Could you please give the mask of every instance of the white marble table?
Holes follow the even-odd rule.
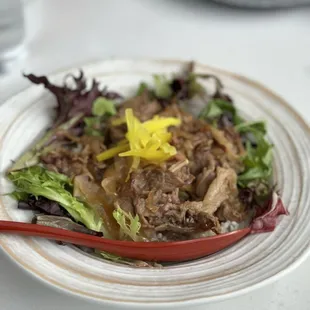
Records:
[[[246,11],[231,9],[212,4],[207,1],[165,0],[104,0],[64,0],[43,1],[39,0],[26,0],[27,36],[27,54],[19,68],[9,74],[0,77],[0,102],[27,85],[20,76],[20,69],[30,72],[43,73],[54,71],[62,67],[74,66],[88,61],[112,56],[124,58],[133,57],[156,57],[194,59],[246,75],[264,83],[284,97],[309,121],[310,117],[309,89],[310,81],[310,8],[268,12]],[[61,309],[88,310],[106,309],[100,305],[68,295],[49,287],[33,278],[8,259],[0,250],[0,304],[2,310],[30,310],[34,309],[47,310]],[[278,282],[249,294],[224,302],[200,307],[199,309],[218,310],[224,309],[253,310],[289,310],[295,308],[299,310],[310,310],[310,257],[301,266]]]

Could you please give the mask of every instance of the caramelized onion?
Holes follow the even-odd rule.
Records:
[[[114,206],[108,201],[107,196],[104,190],[98,185],[94,182],[86,175],[79,175],[74,178],[74,195],[79,197],[81,200],[86,201],[88,205],[96,211],[98,215],[102,217],[106,231],[105,235],[113,239],[117,238],[116,234],[118,231],[118,226],[114,219],[113,214]]]

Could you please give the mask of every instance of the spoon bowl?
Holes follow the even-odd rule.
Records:
[[[169,242],[140,242],[113,240],[71,231],[63,229],[44,226],[36,224],[25,223],[9,221],[0,221],[0,233],[5,233],[36,237],[40,237],[84,246],[108,252],[120,256],[140,260],[163,262],[180,262],[198,258],[212,254],[234,244],[245,236],[250,233],[250,228],[247,228],[214,236],[183,241]]]

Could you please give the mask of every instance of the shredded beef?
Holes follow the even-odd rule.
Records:
[[[100,137],[83,136],[79,138],[72,138],[78,146],[76,148],[61,146],[41,155],[40,159],[46,166],[49,170],[64,174],[71,178],[77,175],[86,174],[97,181],[101,181],[106,164],[98,162],[95,156],[106,149]],[[66,138],[71,138],[68,134]]]
[[[171,192],[176,188],[179,188],[186,184],[189,184],[192,180],[188,170],[186,174],[184,168],[182,173],[175,173],[169,170],[164,170],[159,167],[155,166],[149,166],[132,173],[131,182],[131,187],[136,195],[144,195],[148,193],[152,190],[157,190],[161,189],[164,193]]]
[[[151,118],[160,112],[162,108],[161,107],[159,103],[155,100],[153,101],[149,101],[147,94],[144,93],[139,96],[130,99],[122,104],[118,112],[118,116],[124,116],[125,112],[126,109],[131,108],[135,112],[135,116],[141,121],[143,122]]]
[[[204,198],[203,197],[204,207],[205,211],[211,214],[214,214],[223,202],[229,199],[232,195],[236,196],[238,192],[236,184],[237,184],[237,176],[234,170],[229,168],[228,169],[224,168],[218,167],[216,171],[216,178],[212,181]]]
[[[215,166],[211,167],[206,168],[208,167],[203,168],[203,171],[197,176],[196,181],[195,193],[197,197],[197,198],[202,199],[205,195],[210,185],[215,178],[216,176],[215,170]]]
[[[184,235],[188,235],[205,231],[212,230],[219,234],[220,228],[219,223],[216,217],[203,211],[203,202],[188,201],[181,203],[177,195],[177,191],[171,194],[164,194],[160,191],[158,191],[153,195],[152,204],[148,199],[140,198],[136,198],[135,204],[137,212],[146,227],[153,228],[157,232],[162,232],[160,233],[168,239],[171,232],[179,232],[179,236],[175,235],[175,239],[182,239]]]
[[[125,138],[125,134],[127,130],[126,124],[116,125],[118,126],[112,125],[114,120],[124,117],[126,109],[130,108],[134,110],[135,115],[139,120],[143,122],[150,119],[161,111],[162,108],[159,102],[155,100],[153,101],[149,101],[147,93],[143,93],[139,96],[137,96],[126,101],[121,105],[116,115],[110,119],[110,123],[108,127],[108,143],[114,144]]]
[[[63,149],[59,149],[56,151],[52,151],[47,154],[40,157],[41,160],[46,166],[49,170],[64,174],[70,177],[81,174],[88,173],[87,166],[88,157],[84,157],[69,150]]]
[[[107,134],[109,144],[114,144],[124,139],[127,130],[127,126],[124,124],[123,124],[116,126],[110,124],[108,128],[108,136]]]
[[[206,212],[202,201],[188,201],[182,202],[179,197],[179,191],[182,186],[190,185],[193,179],[190,174],[188,166],[178,163],[174,163],[165,169],[151,165],[132,173],[129,181],[124,183],[118,190],[117,204],[127,210],[134,210],[134,213],[138,214],[146,232],[160,232],[164,238],[171,238],[174,232],[179,232],[179,239],[190,234],[202,232],[208,230],[212,230],[218,233],[220,232],[220,228],[218,220],[213,214]]]
[[[170,105],[159,114],[163,116],[168,116],[182,118],[181,126],[171,128],[172,137],[171,144],[176,147],[178,153],[175,157],[160,166],[152,165],[143,166],[131,173],[130,180],[118,187],[116,204],[139,215],[141,222],[146,233],[152,234],[159,233],[165,239],[183,238],[190,235],[211,230],[216,233],[220,232],[219,220],[224,221],[228,220],[241,222],[246,216],[244,204],[240,202],[237,186],[237,173],[243,169],[240,158],[243,151],[241,140],[237,133],[229,135],[223,129],[217,129],[185,112],[176,105]]]

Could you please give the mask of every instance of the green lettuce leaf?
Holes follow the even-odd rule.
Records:
[[[115,102],[112,100],[107,99],[103,97],[98,97],[93,103],[92,110],[92,114],[96,116],[103,116],[105,115],[112,116],[116,114]]]
[[[148,90],[148,86],[145,82],[141,82],[139,85],[139,87],[136,94],[138,96],[142,95],[145,90]]]
[[[187,72],[187,71],[182,74],[177,75],[169,79],[166,75],[153,75],[154,87],[148,86],[145,82],[141,82],[137,91],[137,95],[141,95],[145,90],[149,90],[149,96],[152,98],[168,99],[172,99],[173,96],[177,96],[181,101],[184,100],[193,98],[196,95],[200,95],[205,93],[205,89],[198,81],[198,75],[192,72]],[[181,82],[181,89],[173,91],[173,82]]]
[[[94,116],[96,117],[86,117],[83,119],[85,124],[85,128],[84,131],[86,135],[91,136],[103,136],[103,133],[101,129],[102,119],[102,117]]]
[[[245,171],[238,176],[238,185],[245,187],[254,182],[269,182],[272,172],[273,146],[267,141],[265,137],[266,133],[266,127],[264,122],[253,122],[249,123],[243,123],[235,127],[241,133],[250,133],[254,136],[257,147],[253,147],[249,141],[246,142],[246,155],[243,159],[243,163],[245,167]]]
[[[196,74],[192,73],[190,73],[188,77],[189,96],[191,98],[195,96],[196,95],[204,94],[205,93],[205,89],[197,80],[198,76]]]
[[[154,80],[154,92],[156,97],[164,99],[167,99],[171,97],[173,93],[172,89],[170,85],[171,81],[166,78],[165,76],[161,75],[155,75],[153,76]]]
[[[224,100],[220,99],[214,99],[210,101],[209,101],[207,105],[203,108],[199,115],[199,118],[207,121],[211,121],[218,118],[223,114],[226,112],[230,112],[233,116],[235,120],[237,115],[235,107],[230,103]]]
[[[252,122],[242,122],[235,126],[235,129],[240,133],[246,133],[251,132],[255,134],[260,134],[265,135],[267,132],[266,127],[266,123],[262,121],[256,121]]]
[[[16,197],[16,192],[30,194],[37,197],[42,196],[57,202],[68,211],[75,221],[82,223],[88,228],[97,231],[101,231],[103,224],[102,219],[97,215],[95,211],[85,204],[78,200],[71,194],[72,186],[71,180],[65,175],[49,171],[39,166],[32,166],[34,167],[27,168],[17,171],[13,171],[8,174],[8,178],[12,181],[16,188],[15,195]]]
[[[118,224],[119,224],[120,228],[121,235],[125,236],[126,237],[127,236],[134,241],[141,241],[142,239],[139,235],[140,227],[141,229],[141,224],[138,216],[137,214],[134,218],[131,213],[128,213],[123,210],[119,207],[117,207],[117,209],[113,211],[113,216]]]
[[[103,136],[103,133],[104,125],[106,122],[107,118],[116,114],[115,102],[112,100],[107,99],[103,97],[99,97],[93,102],[92,111],[93,117],[84,117],[85,128],[84,131],[86,135],[93,136]]]
[[[25,192],[17,191],[15,191],[9,194],[9,196],[10,196],[14,199],[18,201],[27,201],[27,200],[29,196],[29,194]]]

